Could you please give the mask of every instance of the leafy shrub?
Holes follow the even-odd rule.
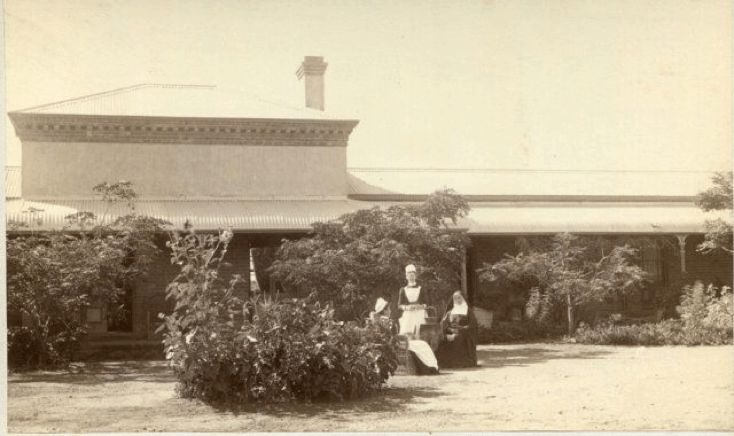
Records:
[[[580,343],[593,344],[626,345],[708,345],[731,344],[733,337],[733,319],[734,315],[732,293],[728,288],[724,288],[719,296],[716,288],[712,286],[705,287],[700,281],[694,285],[684,287],[680,306],[678,310],[682,319],[676,320],[670,319],[655,323],[636,325],[619,325],[609,321],[592,328],[582,323],[576,334],[576,341]]]
[[[530,321],[525,321],[515,324],[500,325],[494,326],[490,329],[483,327],[478,327],[477,338],[477,344],[489,344],[510,343],[557,339],[563,336],[565,329],[558,327],[549,326]]]
[[[84,332],[81,320],[84,309],[91,304],[104,304],[118,301],[124,293],[124,288],[150,269],[157,252],[153,239],[154,231],[162,225],[162,221],[134,214],[118,217],[109,226],[105,216],[97,217],[92,213],[80,211],[65,217],[73,231],[67,229],[37,234],[32,226],[30,235],[7,238],[7,310],[26,316],[33,326],[33,332],[19,331],[12,334],[15,347],[8,348],[11,353],[20,352],[19,357],[10,357],[11,361],[31,365],[27,358],[31,354],[36,356],[35,367],[60,364],[72,354],[65,349],[73,346]],[[120,200],[131,202],[135,196],[131,183],[122,181],[114,184],[103,183],[93,188],[110,204]],[[42,211],[31,207],[27,211],[37,224],[42,221]],[[27,348],[30,342],[38,348],[31,353]],[[27,225],[24,223],[14,223],[13,227]]]
[[[46,339],[40,329],[24,327],[10,327],[7,332],[8,346],[8,367],[12,369],[36,368],[43,352],[46,366],[58,366],[68,363],[79,349],[79,341],[85,333],[84,327],[78,325],[61,328],[53,325]]]
[[[715,344],[730,343],[733,337],[734,319],[734,304],[731,289],[727,287],[722,288],[721,293],[712,285],[705,287],[702,282],[698,281],[692,286],[685,286],[678,311],[686,333],[686,341],[691,344]]]
[[[165,317],[164,330],[166,356],[170,361],[178,378],[177,391],[183,398],[196,398],[212,404],[238,405],[253,402],[357,398],[377,390],[397,368],[397,338],[381,325],[361,328],[354,324],[335,321],[333,310],[310,299],[279,301],[257,298],[245,302],[237,296],[234,287],[241,279],[236,275],[228,282],[221,280],[219,271],[232,235],[228,231],[218,235],[197,235],[192,231],[184,236],[174,235],[171,246],[173,262],[181,265],[181,272],[168,287],[168,296],[176,300],[175,312]]]
[[[586,323],[581,323],[575,335],[576,342],[586,344],[623,345],[674,345],[684,343],[683,326],[679,320],[665,320],[658,323],[654,323],[634,325],[617,325],[612,322],[606,322],[590,328]]]

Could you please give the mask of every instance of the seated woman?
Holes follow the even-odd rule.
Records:
[[[442,319],[440,328],[445,338],[439,344],[437,352],[438,363],[441,368],[471,367],[477,365],[476,346],[476,338],[477,324],[473,313],[469,307],[467,300],[460,291],[456,291],[449,302],[446,313]]]
[[[373,324],[381,324],[387,326],[392,333],[397,333],[397,327],[395,323],[391,317],[391,310],[387,301],[380,297],[377,301],[375,306],[375,310],[369,314],[369,321]]]

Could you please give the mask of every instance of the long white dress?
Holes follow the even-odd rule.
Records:
[[[405,309],[399,321],[400,327],[399,334],[408,336],[408,350],[414,353],[419,360],[428,367],[438,370],[438,365],[437,360],[429,344],[424,341],[419,339],[419,327],[425,323],[426,315],[426,309]],[[404,290],[406,298],[410,304],[416,304],[420,296],[420,287],[407,287],[402,290]]]

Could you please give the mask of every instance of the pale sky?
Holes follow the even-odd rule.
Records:
[[[326,77],[326,112],[361,121],[352,134],[348,150],[349,167],[386,167],[706,171],[731,169],[732,7],[730,0],[493,0],[454,2],[442,1],[319,1],[67,0],[63,1],[5,0],[6,110],[11,111],[142,83],[205,84],[240,89],[267,99],[303,106],[303,85],[294,75],[304,55],[323,56],[329,65]],[[8,120],[7,165],[20,165],[19,143]]]

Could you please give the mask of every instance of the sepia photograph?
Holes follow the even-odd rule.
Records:
[[[186,433],[309,433],[699,432],[734,433],[734,309],[732,115],[734,3],[730,0],[429,0],[421,2],[378,0],[2,0],[0,83],[5,202],[0,323],[2,330],[0,433],[13,434]]]

